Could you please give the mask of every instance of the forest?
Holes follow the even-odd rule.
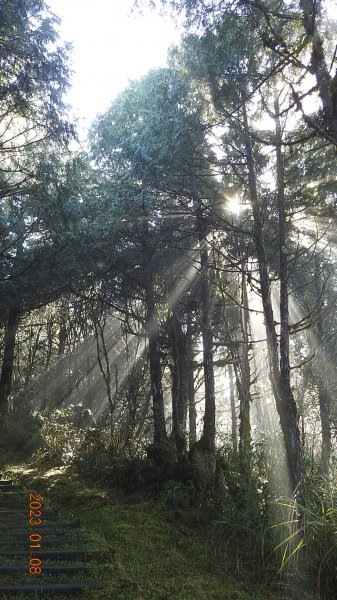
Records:
[[[155,600],[300,598],[330,600],[337,598],[337,416],[336,337],[337,183],[337,48],[333,4],[318,0],[137,0],[136,11],[150,5],[171,12],[185,24],[180,45],[171,47],[165,67],[153,69],[138,80],[133,80],[92,123],[85,143],[80,145],[64,96],[70,84],[70,47],[57,36],[57,20],[43,0],[0,0],[0,464],[5,475],[44,491],[55,504],[81,515],[80,502],[94,502],[103,524],[113,494],[115,514],[126,518],[107,534],[130,546],[120,562],[139,544],[111,595],[85,597]],[[168,528],[158,542],[172,579],[155,566],[156,543],[164,519]],[[130,535],[138,517],[149,525],[142,541]],[[206,544],[208,557],[199,554]]]

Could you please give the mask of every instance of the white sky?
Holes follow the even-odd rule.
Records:
[[[59,32],[63,39],[73,43],[72,66],[74,73],[72,80],[72,89],[66,98],[67,102],[72,105],[75,116],[79,117],[79,134],[84,137],[87,128],[98,113],[105,112],[117,94],[126,87],[128,80],[138,78],[152,67],[165,66],[167,49],[170,45],[179,41],[177,26],[168,16],[164,17],[148,9],[143,11],[143,15],[131,14],[132,0],[49,0],[48,4],[53,12],[63,20]]]

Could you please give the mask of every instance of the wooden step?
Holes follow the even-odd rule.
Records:
[[[18,516],[23,515],[27,516],[27,514],[29,515],[30,508],[29,507],[29,503],[26,507],[18,508],[11,508],[5,509],[2,507],[0,507],[0,520],[6,517],[7,516]],[[51,509],[43,509],[42,507],[41,514],[42,512],[41,517],[34,517],[34,516],[31,518],[40,518],[42,519],[47,516],[50,517],[56,517],[57,513]]]
[[[0,551],[9,547],[9,542],[11,547],[18,545],[19,546],[25,544],[26,548],[31,550],[31,552],[38,551],[38,549],[30,549],[29,546],[39,543],[43,549],[49,546],[53,546],[80,545],[85,544],[92,543],[92,541],[86,538],[68,539],[64,538],[58,539],[45,539],[42,535],[42,539],[38,542],[30,542],[27,535],[24,539],[13,539],[10,541],[0,542]]]
[[[86,556],[96,558],[108,552],[108,550],[101,549],[87,550],[83,549],[79,550],[78,549],[56,550],[43,550],[35,549],[29,550],[21,549],[23,550],[17,549],[19,550],[0,550],[0,556],[4,558],[23,557],[32,557],[49,560],[50,559],[59,559],[78,556],[81,557]]]
[[[55,574],[78,573],[92,570],[93,566],[89,563],[83,563],[74,565],[70,564],[60,565],[47,565],[43,566],[43,574]],[[24,564],[16,564],[0,565],[0,573],[8,573],[13,572],[28,573],[28,568],[26,563]]]
[[[29,495],[25,494],[26,495],[19,495],[16,493],[7,491],[3,492],[0,487],[0,499],[1,503],[8,505],[12,502],[25,502],[29,503]]]
[[[29,514],[23,515],[10,515],[11,518],[4,518],[0,519],[0,531],[9,527],[14,527],[19,526],[23,527],[27,526],[27,528],[39,529],[43,526],[54,527],[59,524],[63,527],[67,527],[73,523],[69,523],[64,524],[59,517],[52,518],[51,515],[44,519],[42,515],[41,519],[42,523],[35,525],[30,526],[29,521]]]
[[[13,496],[15,495],[21,497],[30,497],[30,490],[29,490],[21,485],[11,484],[1,485],[0,483],[0,496],[5,497],[9,496]],[[34,494],[40,496],[42,495],[40,494]]]
[[[5,593],[30,592],[70,592],[79,591],[89,589],[102,589],[106,587],[106,584],[86,582],[54,583],[41,583],[37,582],[32,584],[0,585],[0,593],[4,592]]]
[[[26,510],[27,508],[30,509],[29,504],[29,499],[25,499],[22,501],[14,500],[10,498],[6,499],[8,500],[1,500],[0,498],[0,511],[3,511],[9,509]],[[45,510],[44,509],[43,505],[41,511]]]
[[[7,491],[2,491],[0,487],[0,506],[6,506],[12,502],[14,505],[14,503],[22,505],[28,505],[29,507],[30,502],[38,502],[31,499],[28,493],[24,494],[25,495]],[[44,507],[48,508],[46,500],[42,499],[39,503]],[[10,488],[2,488],[6,490]]]
[[[68,532],[74,531],[78,531],[80,526],[79,524],[65,524],[61,522],[55,523],[55,527],[47,526],[42,523],[40,526],[32,527],[28,524],[15,522],[14,523],[6,522],[2,528],[0,525],[0,536],[4,534],[10,534],[13,530],[17,533],[25,534],[29,535],[32,533],[38,533],[41,535],[56,533],[58,534],[64,531],[64,530]]]
[[[111,555],[113,551],[106,548],[98,549],[91,549],[91,545],[96,543],[87,538],[85,531],[81,530],[80,521],[64,522],[58,517],[56,512],[49,508],[44,508],[44,501],[42,497],[41,517],[36,517],[42,520],[40,525],[31,526],[29,520],[29,493],[22,486],[14,485],[13,480],[0,480],[0,573],[7,574],[7,580],[11,573],[15,582],[21,575],[21,580],[28,583],[0,584],[0,596],[9,597],[9,594],[28,594],[51,593],[58,593],[73,597],[76,592],[84,592],[88,589],[104,589],[107,585],[91,581],[66,581],[73,574],[90,572],[102,567],[102,558]],[[29,562],[30,558],[38,558],[42,561],[40,574],[33,576],[29,575]],[[43,537],[37,544],[42,545],[41,549],[28,547],[35,544],[28,539],[31,534],[38,534]]]
[[[40,533],[43,541],[61,540],[65,541],[70,540],[72,541],[82,539],[77,535],[71,535],[71,531],[61,531],[57,532],[50,530],[52,531],[42,534]],[[9,543],[18,541],[23,540],[28,541],[29,537],[33,532],[24,532],[26,533],[11,531],[9,530],[5,532],[0,532],[0,537],[3,542]],[[85,535],[84,530],[81,535]]]

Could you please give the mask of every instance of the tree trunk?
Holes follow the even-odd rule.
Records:
[[[290,482],[293,492],[297,489],[301,481],[303,470],[302,450],[295,403],[288,378],[287,335],[283,330],[282,374],[278,354],[278,343],[271,298],[271,294],[268,269],[268,265],[263,236],[263,226],[258,199],[254,161],[245,102],[243,104],[243,117],[248,173],[248,183],[254,223],[253,232],[256,249],[260,279],[261,294],[265,321],[269,363],[269,374],[285,444]],[[285,327],[286,307],[283,303],[280,310],[283,315],[283,328]],[[285,287],[285,279],[281,284]]]
[[[195,398],[194,373],[194,369],[193,365],[194,357],[192,330],[192,313],[191,309],[188,309],[187,318],[186,344],[187,364],[187,382],[188,402],[189,424],[189,447],[192,448],[196,442],[197,437],[196,434],[196,423],[197,417],[196,413]]]
[[[148,223],[144,217],[143,226],[143,264],[145,292],[145,300],[147,316],[147,329],[149,344],[149,356],[150,376],[153,405],[154,433],[154,445],[161,445],[167,441],[167,436],[165,418],[163,390],[162,389],[162,375],[160,354],[159,347],[159,330],[157,314],[155,306],[153,278],[152,254],[152,250],[147,241],[149,237]]]
[[[181,324],[177,315],[173,314],[171,321],[172,355],[172,433],[176,445],[178,456],[181,458],[184,453],[186,444],[185,436],[186,424],[188,395],[186,374],[187,370],[186,357],[186,339]]]
[[[327,363],[325,354],[324,341],[324,328],[323,315],[317,324],[317,342],[319,350],[319,355],[318,390],[319,406],[320,412],[322,445],[321,448],[321,460],[320,469],[323,474],[327,474],[329,470],[330,457],[331,453],[331,429],[330,400],[327,387],[328,375],[326,371],[326,367]],[[319,259],[317,255],[315,258],[315,272],[316,292],[318,298],[321,293],[321,283]]]
[[[215,448],[215,400],[214,377],[213,352],[213,338],[211,326],[211,294],[209,278],[208,253],[207,246],[207,227],[202,204],[200,197],[196,196],[194,200],[196,219],[196,224],[199,241],[201,272],[201,305],[202,329],[203,351],[204,375],[205,399],[205,407],[203,433],[201,445],[209,452],[214,452]]]
[[[274,102],[276,133],[277,186],[278,209],[279,245],[280,285],[280,387],[282,394],[281,402],[285,409],[285,418],[291,433],[292,440],[289,446],[290,459],[293,466],[292,471],[292,477],[294,488],[299,484],[303,470],[302,446],[296,404],[291,387],[289,347],[289,328],[288,277],[288,261],[286,245],[287,239],[287,222],[285,196],[284,181],[284,163],[282,151],[282,132],[279,114],[280,110],[278,98],[276,91],[274,92]]]
[[[225,311],[224,325],[228,342],[228,348],[230,352],[232,360],[232,365],[235,375],[236,389],[237,387],[239,402],[239,442],[238,446],[240,461],[246,475],[250,472],[249,461],[251,441],[250,408],[251,397],[250,394],[250,374],[248,338],[247,299],[244,278],[244,274],[242,274],[242,295],[241,302],[242,306],[240,315],[238,306],[231,306],[229,311]],[[238,345],[233,337],[232,331],[238,329],[241,326],[242,336],[240,343],[241,352],[238,349]],[[231,368],[231,377],[233,380],[233,374]],[[229,325],[232,325],[232,330]]]
[[[242,268],[242,276],[241,285],[242,293],[241,302],[242,306],[241,313],[241,327],[243,339],[241,365],[241,383],[240,406],[240,432],[239,452],[241,463],[249,469],[250,462],[251,444],[250,404],[251,403],[250,386],[250,375],[249,352],[248,314],[248,303],[246,285],[244,270]]]
[[[58,349],[57,353],[58,357],[64,356],[67,337],[66,316],[63,312],[61,315],[61,321],[59,330],[58,343]]]
[[[321,449],[321,460],[320,469],[323,474],[328,474],[329,470],[330,457],[331,453],[331,436],[330,413],[330,401],[328,392],[324,383],[320,377],[319,379],[319,402],[321,425],[322,446]]]
[[[0,380],[0,414],[3,416],[7,415],[9,411],[9,398],[11,393],[13,372],[14,364],[16,335],[20,320],[20,310],[18,306],[10,306],[8,313],[8,318],[4,341],[4,350]]]
[[[232,365],[228,365],[228,371],[230,390],[231,413],[232,435],[232,440],[234,456],[237,457],[238,452],[237,431],[237,422],[236,415],[235,396],[234,385],[233,370]]]

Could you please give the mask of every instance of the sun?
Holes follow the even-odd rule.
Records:
[[[225,203],[226,201],[225,207],[227,211],[237,216],[245,209],[245,206],[242,204],[241,199],[238,194],[227,194],[225,197]]]

